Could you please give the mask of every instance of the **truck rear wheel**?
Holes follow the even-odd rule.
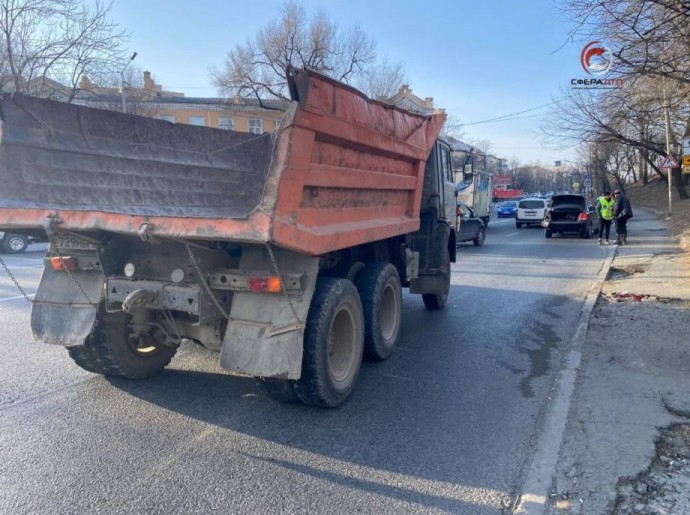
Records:
[[[364,314],[365,333],[364,342],[364,358],[370,360],[383,360],[389,357],[393,351],[398,338],[400,326],[402,309],[402,293],[399,275],[397,269],[390,263],[379,262],[368,264],[360,273],[357,285],[361,300]]]
[[[90,335],[82,345],[67,347],[67,351],[70,357],[78,366],[87,371],[98,374],[104,374],[104,371],[98,362],[93,352],[90,340],[91,336]]]
[[[295,384],[295,390],[300,399],[307,404],[330,408],[338,406],[346,400],[354,387],[359,372],[363,352],[364,332],[364,319],[360,297],[353,283],[347,279],[329,278],[319,278],[309,310],[305,331],[302,371],[301,377]]]
[[[131,316],[123,312],[110,313],[100,310],[93,335],[90,339],[92,351],[105,375],[122,377],[130,379],[142,379],[154,376],[170,363],[177,350],[176,347],[163,345],[161,336],[151,332],[139,336],[135,335],[131,321]]]
[[[442,294],[423,294],[422,297],[425,307],[430,310],[438,310],[443,308],[447,302],[449,289],[450,289],[450,278],[451,272],[450,257],[447,251],[444,257],[443,271],[441,273],[445,276],[446,282],[446,293]]]
[[[265,394],[274,400],[285,403],[295,403],[300,402],[300,399],[295,391],[294,387],[295,381],[283,379],[269,378],[257,378],[255,380],[257,387]]]

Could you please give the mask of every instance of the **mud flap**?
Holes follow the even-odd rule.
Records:
[[[315,286],[319,259],[301,254],[276,248],[274,252],[281,273],[302,273],[302,290],[300,295],[290,295],[290,301],[284,293],[260,293],[234,292],[230,318],[224,338],[219,364],[229,371],[259,377],[268,377],[298,380],[301,374],[304,328]],[[243,252],[240,268],[247,270],[272,270],[272,264],[264,247]]]
[[[92,330],[101,298],[105,279],[103,272],[99,270],[74,270],[71,274],[84,292],[81,291],[67,273],[63,271],[55,271],[47,266],[44,270],[33,304],[31,315],[31,326],[34,339],[53,344],[68,346],[81,345]]]

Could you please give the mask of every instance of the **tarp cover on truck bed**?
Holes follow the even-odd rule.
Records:
[[[5,96],[1,101],[2,141],[0,156],[2,163],[2,190],[0,194],[0,207],[92,211],[137,215],[244,218],[260,203],[272,152],[271,134],[260,135],[204,128],[69,104],[20,95]]]
[[[420,116],[368,98],[357,90],[312,71],[290,69],[288,78],[293,101],[276,133],[259,135],[184,125],[18,95],[4,96],[0,103],[0,228],[41,228],[49,216],[59,219],[58,230],[103,230],[136,235],[145,223],[151,236],[231,240],[274,244],[314,255],[418,229],[424,164],[443,123],[444,115]]]

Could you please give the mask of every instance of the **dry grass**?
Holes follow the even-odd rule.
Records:
[[[626,193],[632,204],[634,211],[635,206],[645,207],[655,210],[660,218],[666,219],[668,215],[668,190],[667,185],[658,178],[655,178],[646,185],[639,183],[632,185],[626,186]],[[672,215],[668,221],[670,230],[673,236],[681,242],[690,242],[690,199],[680,201],[677,192],[673,186],[672,191]],[[690,190],[690,186],[686,187]]]

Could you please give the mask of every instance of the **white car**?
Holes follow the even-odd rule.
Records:
[[[516,227],[520,228],[524,225],[541,225],[548,207],[548,200],[535,198],[519,200],[516,215]]]

